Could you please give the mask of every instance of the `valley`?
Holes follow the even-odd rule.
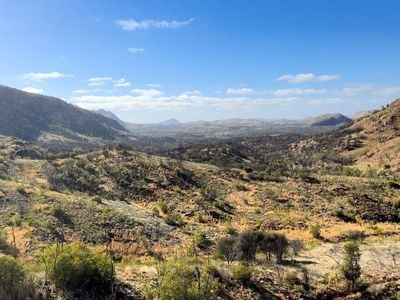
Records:
[[[55,261],[40,255],[52,253],[63,255],[62,249],[79,245],[94,253],[104,253],[115,271],[111,283],[114,299],[157,299],[177,299],[174,292],[187,293],[184,299],[396,299],[400,291],[400,192],[398,148],[400,102],[397,100],[383,109],[343,126],[321,132],[291,132],[219,139],[203,138],[179,145],[161,138],[146,139],[138,134],[126,143],[120,137],[107,143],[103,136],[100,144],[75,149],[47,148],[42,139],[23,141],[19,135],[0,137],[0,224],[2,229],[1,252],[15,257],[27,268],[34,279],[25,292],[49,299],[62,296],[68,299],[90,297],[83,288],[71,289],[61,281],[54,281],[44,287],[40,283],[57,273],[46,264]],[[361,274],[356,287],[349,288],[343,275],[344,246],[350,243],[359,245]],[[12,291],[23,298],[23,292]],[[123,135],[132,135],[119,128]],[[107,289],[95,293],[109,293]]]

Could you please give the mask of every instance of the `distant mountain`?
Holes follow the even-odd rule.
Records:
[[[360,119],[367,116],[371,115],[374,111],[375,110],[369,110],[365,111],[360,111],[355,113],[351,115],[350,116],[351,119],[355,120]]]
[[[117,122],[122,126],[125,128],[125,122],[118,118],[115,114],[110,111],[108,111],[103,109],[99,109],[97,110],[93,110],[93,112],[99,114],[116,121]]]
[[[179,121],[176,119],[170,119],[163,121],[157,124],[164,126],[176,126],[181,124],[180,121]]]
[[[307,125],[315,127],[318,126],[339,126],[348,124],[352,123],[352,119],[349,118],[341,114],[337,113],[335,114],[325,114],[320,116],[308,118],[304,120]]]
[[[131,135],[127,130],[116,121],[93,112],[77,107],[57,98],[40,95],[26,92],[16,89],[0,85],[0,135],[10,136],[44,145],[47,147],[61,148],[67,145],[82,146],[94,145],[106,141],[114,141],[123,139]]]

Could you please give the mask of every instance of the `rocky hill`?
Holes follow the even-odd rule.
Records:
[[[102,141],[115,141],[129,134],[126,129],[114,120],[103,116],[77,107],[67,103],[57,98],[34,94],[11,88],[4,86],[0,86],[0,134],[15,137],[29,141],[36,142],[50,147],[64,144],[83,145],[87,144],[92,145],[100,143]]]

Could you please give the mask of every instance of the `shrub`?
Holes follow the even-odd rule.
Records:
[[[200,266],[195,264],[188,258],[181,258],[173,257],[173,258],[159,266],[157,285],[153,287],[147,287],[144,294],[146,299],[181,300],[205,300],[214,299],[216,288],[216,282],[207,271]]]
[[[289,242],[289,245],[292,250],[294,256],[298,256],[303,249],[304,249],[304,245],[303,241],[298,239],[294,239]]]
[[[271,254],[275,255],[277,263],[282,263],[283,261],[283,256],[287,253],[288,245],[289,247],[289,242],[284,234],[276,233],[269,234],[271,233],[269,233],[264,235],[263,239],[260,245],[260,250],[264,252],[268,260],[271,260]]]
[[[217,254],[220,256],[229,264],[234,260],[236,256],[235,249],[235,245],[236,241],[235,237],[231,236],[229,236],[221,239],[217,242],[216,249]]]
[[[19,261],[11,256],[8,255],[0,257],[0,284],[3,290],[7,290],[11,293],[14,290],[19,286],[23,284],[26,278],[26,273]]]
[[[250,283],[253,271],[254,270],[250,267],[245,265],[239,264],[241,265],[236,265],[231,267],[231,270],[233,278],[238,281],[245,285],[249,283]]]
[[[3,252],[9,249],[9,245],[7,239],[7,231],[3,230],[0,230],[0,251],[4,251]]]
[[[358,241],[360,242],[366,239],[366,235],[363,231],[355,230],[350,230],[345,233],[345,237],[349,239],[354,241]]]
[[[400,209],[400,198],[398,199],[393,200],[392,204],[395,209]]]
[[[165,219],[166,224],[173,226],[182,227],[185,223],[182,218],[178,213],[172,212],[168,212]]]
[[[341,272],[347,281],[349,288],[353,291],[356,287],[359,281],[361,275],[360,258],[361,254],[360,252],[358,242],[352,241],[345,244],[343,248],[345,255],[343,264],[341,268]]]
[[[163,199],[159,204],[160,210],[165,214],[167,214],[169,210],[167,204]]]
[[[261,244],[265,238],[265,233],[260,231],[246,231],[241,233],[237,236],[236,241],[235,247],[238,258],[245,261],[249,262],[250,261],[254,261],[258,249]]]
[[[317,239],[321,239],[322,238],[321,233],[321,226],[318,224],[314,224],[316,225],[311,225],[310,228],[310,233],[312,236],[313,237]]]
[[[204,232],[200,230],[198,230],[195,232],[194,239],[195,246],[199,248],[200,249],[206,249],[211,245],[211,241],[210,240]]]
[[[53,283],[57,289],[62,291],[66,294],[78,298],[82,298],[94,294],[99,297],[109,294],[111,291],[111,287],[114,277],[114,273],[113,264],[110,258],[106,254],[102,253],[93,252],[81,244],[75,243],[66,245],[54,244],[37,255],[37,256],[44,264],[48,277]]]
[[[214,186],[209,184],[203,188],[202,188],[200,192],[202,196],[205,201],[212,202],[216,200],[218,196],[217,190]]]
[[[91,199],[94,203],[101,204],[102,202],[102,200],[100,196],[97,195],[95,196]]]
[[[12,216],[11,216],[10,220],[10,224],[13,226],[14,226],[18,227],[22,225],[22,218],[20,214],[18,213],[17,213]]]

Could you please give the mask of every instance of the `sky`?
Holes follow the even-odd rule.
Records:
[[[105,109],[113,112],[124,121],[135,123],[151,123],[173,118],[184,121],[236,118],[278,119],[296,119],[326,113],[341,113],[349,115],[355,112],[379,108],[400,96],[400,1],[396,0],[251,0],[94,0],[0,0],[0,83],[35,93],[54,96],[87,109]]]

